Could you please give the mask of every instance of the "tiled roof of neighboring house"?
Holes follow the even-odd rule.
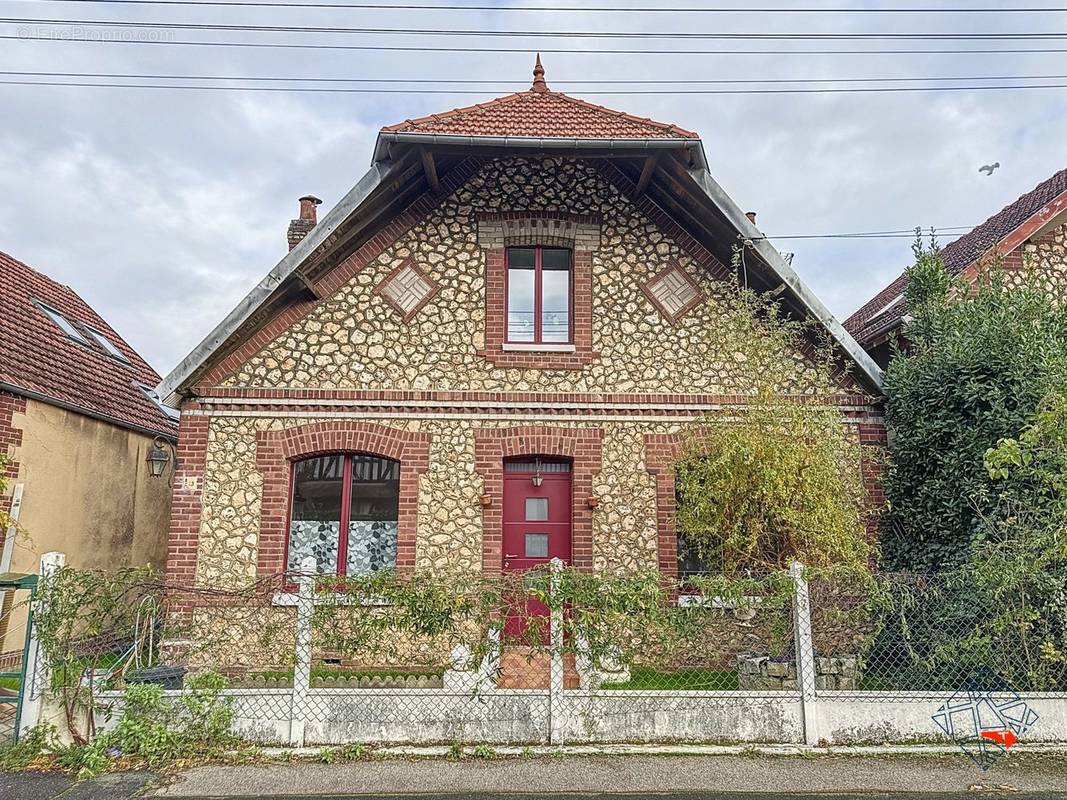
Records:
[[[960,273],[1057,198],[1067,193],[1067,168],[1061,170],[963,236],[942,248],[941,253],[946,269],[952,273]],[[906,302],[902,299],[907,277],[902,274],[846,320],[845,327],[862,345],[899,326],[907,312]]]
[[[496,136],[583,139],[698,139],[697,134],[670,124],[655,121],[606,108],[549,89],[544,79],[544,72],[538,56],[534,72],[534,81],[529,90],[511,94],[482,103],[406,121],[381,129],[386,132],[431,133],[476,136]]]
[[[58,283],[5,253],[0,252],[0,369],[0,383],[30,395],[53,400],[66,407],[83,410],[89,415],[113,420],[118,424],[172,436],[176,434],[176,424],[139,386],[155,387],[160,377],[96,312],[70,288]]]

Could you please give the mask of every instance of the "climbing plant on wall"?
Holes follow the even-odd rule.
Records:
[[[735,351],[729,356],[751,398],[735,412],[712,413],[693,429],[675,467],[678,530],[686,542],[711,569],[733,572],[784,568],[794,559],[815,567],[845,564],[866,567],[874,554],[865,532],[864,509],[865,491],[861,475],[860,443],[830,398],[838,390],[831,376],[835,365],[833,349],[810,326],[787,316],[776,302],[739,286],[727,298],[731,308],[724,316],[734,328]],[[815,341],[814,355],[802,361],[797,355]]]

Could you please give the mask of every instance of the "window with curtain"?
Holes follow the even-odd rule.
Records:
[[[355,577],[395,568],[397,547],[400,463],[392,460],[366,454],[331,454],[294,462],[287,562],[289,571],[297,571],[303,559],[309,555],[316,558],[319,573],[345,575]]]
[[[572,343],[572,284],[571,251],[563,248],[535,247],[512,247],[507,249],[507,343],[553,344]]]

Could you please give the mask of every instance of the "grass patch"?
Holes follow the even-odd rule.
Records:
[[[603,683],[603,689],[656,691],[701,690],[717,691],[736,690],[739,685],[736,671],[723,671],[700,669],[688,669],[673,671],[659,670],[647,668],[631,668],[629,681],[621,683]]]

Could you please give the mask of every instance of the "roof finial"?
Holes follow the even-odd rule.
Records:
[[[542,66],[539,53],[536,55],[535,67],[533,72],[534,80],[531,87],[531,91],[538,92],[549,92],[550,90],[544,79],[544,69]]]

